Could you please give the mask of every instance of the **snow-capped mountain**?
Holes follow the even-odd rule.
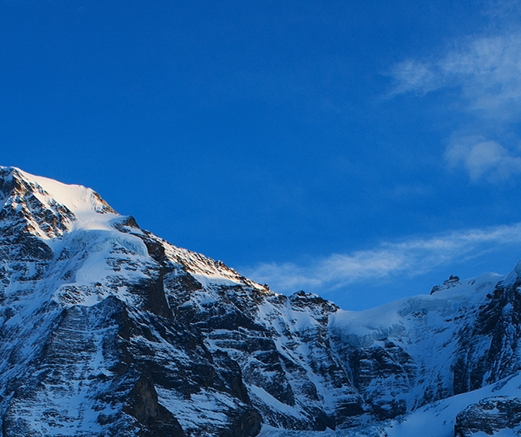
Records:
[[[412,297],[364,312],[346,312],[318,296],[302,292],[287,297],[249,280],[220,262],[174,246],[138,226],[132,217],[120,216],[92,190],[30,175],[16,168],[0,167],[0,416],[2,436],[149,436],[326,436],[476,436],[489,434],[514,435],[521,430],[521,348],[521,264],[507,277],[491,274],[463,281],[453,277],[428,295]]]

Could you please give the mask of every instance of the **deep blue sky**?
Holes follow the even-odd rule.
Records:
[[[119,213],[135,216],[141,226],[180,246],[204,253],[286,293],[302,289],[317,292],[349,309],[359,309],[411,294],[426,292],[453,273],[465,277],[491,270],[506,274],[521,258],[520,203],[521,39],[518,5],[509,1],[262,1],[195,1],[0,0],[0,123],[1,165],[14,165],[31,173],[95,188]]]

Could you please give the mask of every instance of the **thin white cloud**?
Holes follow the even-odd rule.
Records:
[[[475,182],[482,179],[486,179],[492,181],[498,181],[507,179],[516,174],[521,174],[521,157],[515,155],[500,144],[494,141],[488,140],[482,136],[453,136],[445,152],[445,157],[450,167],[458,167],[463,166],[467,171],[471,180]]]
[[[394,80],[394,86],[389,97],[395,97],[400,94],[413,93],[423,96],[431,92],[450,88],[458,92],[451,94],[454,98],[451,106],[473,116],[458,129],[468,133],[464,136],[453,135],[445,152],[445,158],[450,167],[461,167],[467,171],[472,182],[482,181],[496,182],[521,174],[521,158],[518,151],[501,139],[502,134],[508,130],[508,126],[521,120],[521,31],[507,33],[491,36],[474,36],[455,43],[441,55],[425,59],[409,59],[394,66],[390,74]],[[484,131],[486,125],[488,139],[484,137]]]
[[[488,117],[499,110],[501,117],[520,117],[513,112],[521,106],[521,33],[514,33],[507,35],[468,38],[463,42],[457,43],[438,58],[430,59],[409,59],[394,66],[390,73],[395,82],[391,96],[411,92],[424,94],[446,87],[456,87],[460,89],[463,108],[468,110],[485,111]]]
[[[476,229],[442,235],[424,239],[412,239],[397,243],[383,243],[375,249],[343,254],[334,254],[328,257],[316,259],[303,265],[292,263],[262,263],[250,268],[241,269],[249,277],[261,283],[268,283],[275,291],[289,293],[302,289],[325,292],[340,288],[350,284],[379,280],[401,276],[413,277],[431,272],[438,268],[467,258],[472,259],[492,250],[498,250],[509,245],[521,243],[521,222],[514,225],[483,229]]]
[[[443,86],[445,82],[445,78],[440,73],[436,71],[436,67],[433,63],[416,60],[406,60],[394,66],[390,73],[395,81],[394,87],[390,94],[391,97],[408,92],[414,92],[422,95],[435,90]]]
[[[521,6],[518,0],[485,0],[483,3],[483,14],[491,19],[491,25],[495,25],[501,28],[504,28],[512,26],[517,26],[519,22],[519,18],[521,14]]]

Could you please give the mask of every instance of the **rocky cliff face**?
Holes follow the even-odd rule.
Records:
[[[271,429],[306,430],[382,428],[433,402],[493,384],[515,375],[519,368],[520,321],[519,274],[515,271],[506,278],[490,275],[468,281],[453,280],[435,289],[431,296],[419,296],[360,313],[347,312],[317,296],[301,292],[288,297],[273,292],[220,263],[173,245],[140,228],[132,218],[119,216],[94,191],[78,186],[68,186],[12,168],[0,168],[0,417],[3,436],[216,436],[245,437],[258,435],[263,426]],[[453,416],[460,436],[479,429],[482,414],[498,414],[497,427],[510,428],[519,425],[515,400],[496,400],[496,410],[482,403]]]
[[[512,431],[512,436],[515,432],[518,436],[521,431],[521,399],[517,398],[511,398],[504,396],[485,398],[476,404],[470,405],[457,415],[456,419],[455,432],[455,437],[472,437],[480,434],[493,435],[499,433],[508,429]]]

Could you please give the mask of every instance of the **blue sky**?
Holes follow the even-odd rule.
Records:
[[[1,164],[17,166],[31,173],[95,188],[119,213],[135,216],[141,226],[176,244],[218,259],[278,291],[288,293],[302,289],[316,292],[347,309],[361,309],[413,294],[424,293],[453,274],[468,278],[490,270],[507,274],[521,258],[521,142],[521,8],[513,1],[284,1],[242,2],[236,1],[158,2],[77,0],[0,0],[0,122]]]

